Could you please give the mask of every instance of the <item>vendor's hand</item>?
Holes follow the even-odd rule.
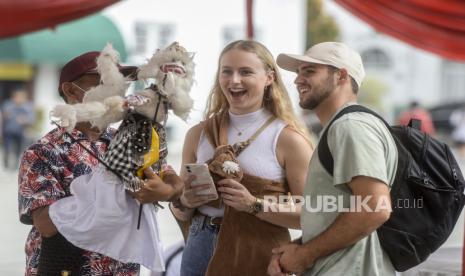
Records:
[[[230,179],[224,179],[218,182],[219,187],[218,190],[221,194],[224,203],[229,206],[239,211],[250,212],[250,207],[256,200],[256,198],[250,194],[250,192],[240,183],[234,180]]]
[[[203,195],[197,194],[201,191],[210,189],[210,184],[203,184],[191,186],[192,181],[195,180],[195,176],[193,175],[186,179],[184,189],[182,194],[180,198],[181,204],[185,207],[192,209],[203,205],[215,199],[215,195]]]
[[[304,246],[292,243],[273,249],[272,252],[275,255],[280,255],[279,259],[279,263],[281,268],[283,272],[291,273],[299,275],[303,273],[306,270],[313,266],[315,260],[312,259],[310,255],[305,251]]]
[[[158,175],[154,173],[152,169],[148,168],[144,170],[145,179],[142,186],[140,190],[136,192],[130,192],[132,196],[136,199],[141,203],[151,203],[159,201],[167,201],[172,198],[175,192],[175,188],[171,185],[165,183]]]
[[[180,177],[179,177],[171,166],[168,165],[163,168],[163,173],[162,180],[167,184],[171,185],[173,188],[173,193],[169,200],[170,201],[177,199],[181,196],[183,190],[184,184],[184,183]]]
[[[42,207],[37,209],[32,212],[33,223],[36,228],[41,235],[42,236],[47,238],[53,236],[58,232],[57,229],[53,223],[49,216],[49,206],[45,206],[47,207]]]

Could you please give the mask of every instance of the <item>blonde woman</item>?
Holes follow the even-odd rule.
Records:
[[[231,147],[228,152],[239,164],[244,176],[240,178],[229,177],[215,182],[221,201],[212,201],[212,197],[197,194],[208,185],[190,186],[192,179],[186,180],[184,191],[176,207],[171,207],[177,219],[190,220],[190,227],[181,265],[181,276],[200,275],[266,275],[267,266],[271,257],[271,249],[290,240],[288,228],[300,228],[300,210],[289,212],[268,212],[267,210],[279,210],[279,204],[262,200],[267,195],[281,196],[291,195],[302,195],[309,162],[313,149],[308,133],[294,115],[288,94],[284,86],[272,54],[259,42],[239,40],[231,43],[224,48],[219,58],[218,67],[214,86],[210,94],[206,110],[206,120],[190,129],[187,133],[183,150],[182,163],[210,163],[217,155],[220,148],[224,150],[226,145],[233,145],[254,138],[249,144],[236,151],[237,147]],[[181,175],[186,177],[186,172],[182,168]]]

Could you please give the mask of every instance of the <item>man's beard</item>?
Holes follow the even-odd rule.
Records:
[[[330,75],[324,80],[323,84],[316,86],[312,86],[312,91],[306,93],[312,93],[308,98],[303,101],[300,101],[299,104],[302,108],[311,110],[315,109],[318,105],[331,95],[335,87],[332,76]]]

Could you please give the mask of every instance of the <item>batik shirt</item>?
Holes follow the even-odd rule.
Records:
[[[70,195],[70,185],[73,179],[79,176],[90,173],[93,167],[98,165],[99,161],[85,150],[83,146],[92,151],[95,155],[100,156],[104,153],[110,140],[114,134],[114,130],[104,132],[99,139],[91,142],[84,134],[76,130],[70,132],[76,141],[80,142],[82,146],[72,141],[69,135],[65,133],[64,129],[60,128],[51,131],[36,143],[30,146],[23,154],[19,172],[19,213],[21,223],[32,224],[32,212],[38,208],[47,206],[60,199]],[[84,251],[85,262],[80,275],[104,276],[109,275],[127,276],[138,275],[139,269],[139,264],[125,264],[97,253]],[[27,238],[25,249],[26,255],[26,276],[37,274],[37,270],[41,244],[41,236],[37,229],[33,226]]]

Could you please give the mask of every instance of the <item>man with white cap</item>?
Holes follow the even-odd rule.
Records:
[[[303,273],[309,275],[396,275],[390,259],[381,247],[376,231],[389,218],[391,205],[389,191],[394,180],[397,164],[397,152],[394,140],[383,122],[371,114],[360,112],[354,112],[343,115],[332,122],[327,132],[326,140],[333,159],[333,174],[331,175],[323,166],[317,150],[311,159],[304,194],[305,205],[302,206],[301,223],[303,233],[302,240],[273,250],[274,254],[267,271],[271,275],[285,275],[285,273]],[[365,75],[363,64],[360,55],[343,43],[333,42],[325,42],[314,45],[303,55],[280,54],[277,59],[278,65],[283,69],[298,73],[295,82],[299,95],[301,107],[315,112],[324,127],[322,134],[330,123],[343,108],[356,103],[358,90]]]

